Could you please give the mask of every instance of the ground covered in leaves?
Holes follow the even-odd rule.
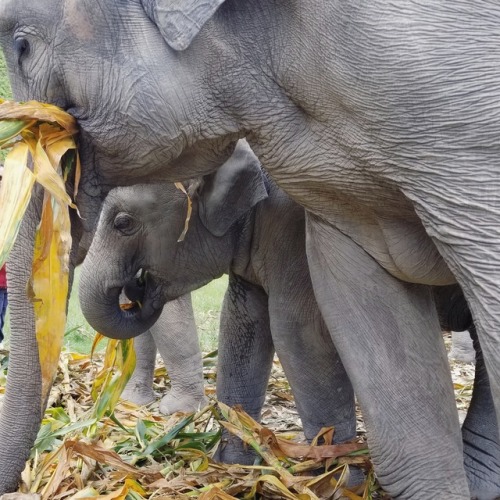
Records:
[[[159,414],[157,402],[145,408],[121,401],[113,413],[96,422],[94,403],[89,392],[93,380],[102,366],[102,355],[86,356],[64,352],[60,363],[57,379],[50,396],[49,406],[31,458],[24,472],[20,491],[37,493],[44,499],[76,499],[89,498],[135,500],[143,499],[229,499],[234,498],[299,499],[355,499],[386,498],[376,483],[365,447],[363,421],[358,412],[358,441],[349,448],[339,448],[331,445],[332,429],[326,429],[320,446],[304,445],[300,422],[294,407],[293,397],[280,365],[276,359],[271,379],[261,427],[241,411],[228,409],[214,401],[194,415],[178,414],[168,417]],[[256,449],[259,460],[252,466],[216,464],[211,458],[219,445],[222,425],[242,438]],[[474,372],[473,364],[451,362],[459,413],[463,419],[471,397]],[[346,463],[357,463],[367,471],[367,480],[359,489],[346,489]],[[213,396],[215,392],[215,356],[205,357],[206,395]],[[165,368],[159,366],[155,373],[155,389],[160,395],[169,389],[169,381]],[[0,360],[4,369],[0,369],[0,405],[5,384],[2,379],[8,357],[7,351],[0,351]]]

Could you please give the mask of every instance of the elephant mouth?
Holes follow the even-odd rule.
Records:
[[[127,319],[137,316],[140,312],[142,305],[138,302],[132,302],[125,297],[124,299],[120,299],[120,308],[123,312],[124,317]]]
[[[121,290],[119,296],[119,304],[123,318],[127,320],[140,319],[145,320],[153,317],[157,318],[162,308],[162,303],[158,299],[158,294],[159,288],[150,272],[141,267],[135,274],[132,280],[126,283]]]

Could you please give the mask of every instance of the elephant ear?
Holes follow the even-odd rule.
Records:
[[[236,221],[246,214],[258,203],[268,197],[264,175],[259,161],[244,139],[240,140],[237,145],[232,155],[214,174],[205,177],[205,181],[199,195],[199,216],[203,224],[213,235],[220,237],[224,235]]]
[[[174,50],[181,51],[187,49],[194,38],[203,26],[213,15],[224,0],[142,0],[143,6],[147,15],[158,27],[165,40]]]

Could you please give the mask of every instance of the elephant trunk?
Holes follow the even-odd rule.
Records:
[[[127,279],[109,280],[104,276],[109,276],[116,262],[109,262],[98,259],[101,265],[96,265],[95,252],[91,251],[83,264],[80,281],[79,294],[82,312],[91,326],[98,332],[111,338],[124,339],[135,337],[148,330],[156,321],[160,315],[162,307],[157,308],[153,306],[151,290],[156,287],[150,278],[146,284],[134,276]],[[123,308],[120,303],[123,291],[133,301],[128,308]],[[104,272],[100,272],[101,268]]]
[[[34,243],[34,235],[40,212],[41,196],[34,196],[29,206],[21,226],[19,235],[13,249],[7,266],[8,272],[9,302],[11,323],[10,354],[9,367],[5,397],[0,415],[0,495],[17,490],[20,477],[38,432],[42,418],[41,373],[35,329],[35,319],[33,306],[28,297],[27,288],[31,274]]]

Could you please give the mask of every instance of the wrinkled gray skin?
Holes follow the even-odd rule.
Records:
[[[474,362],[476,357],[476,353],[474,349],[473,342],[470,332],[467,330],[458,332],[456,331],[451,331],[451,348],[449,353],[449,357],[454,360],[466,363],[470,363]]]
[[[217,398],[228,405],[241,405],[254,419],[260,419],[275,350],[279,356],[294,395],[306,438],[310,440],[325,426],[335,426],[335,443],[354,439],[356,427],[353,391],[344,368],[334,347],[315,300],[305,252],[305,211],[265,176],[257,159],[245,142],[241,142],[231,157],[216,173],[187,184],[194,204],[188,231],[182,243],[177,241],[183,229],[187,206],[186,196],[172,184],[141,185],[113,190],[106,198],[92,244],[82,267],[79,292],[82,311],[92,326],[111,336],[143,329],[140,316],[123,311],[118,305],[122,288],[131,300],[140,300],[143,309],[149,300],[163,304],[201,286],[225,273],[229,273],[229,282],[221,312],[217,377]],[[251,463],[254,457],[240,439],[229,439],[217,457],[224,462]],[[148,273],[142,285],[135,277],[140,269]],[[181,345],[185,335],[180,331],[177,346]],[[171,345],[172,357],[178,347]]]
[[[151,403],[156,399],[152,386],[157,350],[158,350],[168,371],[171,387],[168,393],[161,399],[159,407],[161,412],[168,415],[178,411],[187,412],[196,411],[208,402],[204,392],[203,366],[190,294],[166,303],[158,320],[148,331],[135,338],[134,346],[136,355],[136,366],[133,374],[122,394],[122,398],[140,405]]]
[[[489,379],[485,366],[484,358],[470,311],[464,296],[460,288],[456,285],[434,288],[434,296],[441,325],[444,330],[451,330],[455,333],[466,332],[470,343],[471,339],[475,353],[475,375],[472,399],[461,429],[462,433],[464,449],[464,461],[470,482],[473,486],[479,482],[497,485],[500,477],[500,443],[493,431],[498,428]],[[495,498],[494,494],[482,497]]]
[[[181,181],[212,171],[228,157],[236,140],[244,136],[277,183],[296,201],[308,209],[307,248],[313,285],[322,312],[363,408],[373,460],[380,482],[393,498],[468,498],[466,474],[462,462],[462,443],[446,357],[428,285],[459,283],[472,310],[488,373],[497,414],[500,409],[500,232],[498,223],[500,200],[500,123],[497,118],[500,89],[499,5],[495,0],[417,2],[288,0],[42,0],[3,0],[0,6],[0,36],[16,98],[33,98],[61,105],[79,119],[83,182],[77,201],[90,231],[105,193],[111,186],[156,180]],[[8,383],[6,404],[19,426],[25,423],[28,431],[9,436],[5,410],[0,424],[3,457],[28,448],[38,425],[32,423],[39,387],[34,343],[32,306],[24,294],[37,211],[32,205],[8,273],[15,288],[11,303],[14,323],[13,362],[17,366]],[[14,488],[22,464],[4,465],[0,459],[2,488]],[[479,480],[471,486],[482,499],[498,493],[498,485]],[[20,378],[29,369],[30,387]],[[155,308],[143,310],[152,322]]]

